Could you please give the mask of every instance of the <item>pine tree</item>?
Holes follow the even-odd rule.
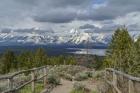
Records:
[[[44,49],[40,48],[38,48],[35,53],[34,60],[35,63],[37,67],[42,66],[46,64],[47,64],[47,56]]]
[[[76,63],[76,61],[74,57],[72,56],[68,56],[65,60],[65,64],[70,65],[75,65]]]
[[[140,35],[135,43],[135,52],[136,50],[135,54],[136,52],[135,57],[136,58],[134,64],[133,62],[133,66],[131,63],[131,73],[133,73],[133,75],[137,75],[140,76]]]
[[[126,28],[120,28],[118,29],[117,29],[112,37],[112,40],[107,51],[106,57],[105,64],[107,67],[112,67],[114,68],[128,73],[129,71],[129,67],[130,69],[131,64],[133,64],[135,58],[134,55],[135,54],[134,51],[135,53],[134,48],[134,43],[129,34]]]
[[[33,63],[34,58],[34,54],[30,51],[26,51],[22,52],[17,58],[18,62],[18,67],[21,69],[29,69],[34,67],[35,65],[34,61]]]
[[[10,72],[11,68],[12,70],[15,64],[16,66],[15,61],[15,56],[13,51],[7,50],[2,56],[3,65],[2,68],[2,73],[5,73],[3,74]]]

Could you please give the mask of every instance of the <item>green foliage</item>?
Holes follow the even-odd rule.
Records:
[[[135,56],[135,60],[133,64],[129,64],[134,66],[131,66],[131,70],[130,68],[132,74],[136,75],[140,77],[140,35],[139,37],[135,43],[135,52],[136,50],[135,54],[136,52]]]
[[[85,89],[85,85],[81,84],[83,83],[75,82],[73,87],[75,91],[76,90],[84,90]]]
[[[24,51],[26,52],[21,52],[23,53],[19,54],[19,56],[17,56],[18,65],[20,69],[29,69],[34,67],[35,65],[33,61],[34,57],[32,52],[30,51]]]
[[[86,77],[91,77],[92,75],[91,76],[92,72],[91,71],[87,71],[87,68],[81,66],[67,65],[57,65],[53,66],[51,69],[50,67],[49,73],[54,73],[60,75],[58,76],[71,81],[75,78],[74,77],[77,73],[81,73],[82,72],[86,74]]]
[[[48,80],[49,85],[50,84],[59,85],[60,83],[60,77],[55,73],[51,73],[49,74],[48,74],[47,78]]]
[[[69,93],[85,93],[84,90],[73,90]]]
[[[47,56],[44,49],[40,48],[38,48],[35,53],[34,58],[35,66],[38,67],[45,65],[46,62],[47,64]]]
[[[101,80],[102,79],[104,75],[104,71],[95,71],[92,77],[97,80]]]
[[[72,81],[73,79],[72,75],[65,73],[64,73],[60,76],[63,78],[67,80]]]
[[[40,93],[44,88],[43,82],[37,82],[35,86],[35,93]],[[18,93],[32,93],[31,86],[32,85],[28,85],[18,91]]]
[[[99,93],[96,91],[92,91],[92,93]]]
[[[86,71],[82,72],[76,74],[74,79],[78,81],[81,81],[89,78],[92,77],[92,72]]]
[[[38,48],[37,50],[33,52],[28,50],[29,51],[24,51],[20,53],[17,55],[15,55],[13,51],[8,50],[4,53],[2,55],[0,58],[0,74],[4,74],[8,73],[12,71],[26,69],[30,69],[36,67],[38,67],[46,65],[61,65],[63,64],[68,65],[72,65],[76,64],[76,61],[74,57],[70,56],[64,56],[62,55],[54,57],[48,57],[47,54],[43,48]]]
[[[75,82],[73,88],[73,90],[69,93],[95,93],[97,92],[92,92],[88,89],[84,87],[86,86],[82,84],[83,83]]]
[[[9,50],[7,50],[2,56],[1,60],[2,64],[1,68],[2,70],[3,71],[0,73],[6,74],[4,73],[9,73],[11,68],[18,66],[17,65],[15,58],[15,56],[14,52],[13,52]]]
[[[86,73],[88,77],[92,77],[93,76],[93,72],[91,71],[85,71],[85,73]]]
[[[136,46],[136,44],[138,48],[137,49],[140,49],[140,46],[136,43],[135,45],[134,42],[130,36],[126,28],[122,27],[124,28],[121,28],[117,29],[112,37],[112,40],[107,51],[105,61],[104,63],[105,67],[111,67],[116,69],[119,70],[123,71],[127,73],[131,74],[135,72],[133,68],[135,68],[136,64],[139,63],[137,60],[140,60],[138,57],[137,59],[138,54],[136,50]]]
[[[103,65],[103,58],[100,57],[96,55],[94,55],[93,58],[92,63],[88,64],[91,65],[88,67],[95,68],[93,69],[98,70],[102,69]]]
[[[57,57],[53,57],[49,58],[49,63],[47,64],[52,65],[63,65],[61,64],[68,65],[75,65],[76,63],[76,61],[74,57],[70,56],[63,56],[61,55]]]

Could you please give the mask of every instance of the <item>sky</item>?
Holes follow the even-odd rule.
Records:
[[[118,27],[124,25],[130,30],[128,31],[140,31],[140,0],[0,0],[0,29],[8,28],[13,29],[28,29],[33,28],[51,30],[57,31],[59,32],[64,31],[68,31],[73,28],[75,28],[81,30],[87,30],[93,32],[110,32],[117,28]]]

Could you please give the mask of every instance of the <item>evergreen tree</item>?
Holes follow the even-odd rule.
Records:
[[[4,69],[4,63],[1,56],[0,57],[0,74],[4,74],[3,67]]]
[[[22,52],[17,58],[18,62],[18,67],[21,69],[29,69],[34,67],[35,66],[35,62],[33,62],[34,58],[34,54],[30,51],[24,51],[26,52]]]
[[[131,72],[135,75],[136,75],[140,76],[140,35],[139,37],[135,43],[135,48],[136,54],[135,55],[136,59],[134,63],[132,64],[131,65]]]
[[[46,64],[47,64],[47,56],[44,49],[40,48],[38,48],[35,53],[34,59],[34,63],[35,62],[37,67],[42,66]]]
[[[126,28],[121,28],[117,29],[112,37],[112,40],[107,51],[105,62],[106,67],[112,67],[114,68],[128,73],[130,69],[132,63],[133,65],[134,61],[135,58],[134,55],[135,54],[134,47],[134,43],[129,34]]]
[[[64,60],[65,64],[70,65],[75,65],[76,63],[76,61],[74,57],[73,56],[69,56]]]
[[[11,69],[13,69],[14,65],[18,65],[15,63],[15,56],[13,51],[8,50],[2,55],[2,59],[1,59],[3,63],[2,69],[2,73],[5,73],[3,74],[10,72]]]

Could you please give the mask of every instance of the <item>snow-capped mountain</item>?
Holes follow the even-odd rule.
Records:
[[[79,32],[76,30],[74,31],[73,29],[69,32],[72,33],[72,36],[70,40],[69,41],[70,43],[77,44],[84,44],[91,43],[98,44],[96,43],[108,44],[110,42],[112,35],[113,34],[106,33],[108,34],[104,33],[89,33],[82,31],[84,32]]]
[[[92,32],[88,33],[84,31],[82,31],[75,29],[71,29],[70,31],[58,32],[42,30],[35,28],[31,28],[33,29],[17,29],[13,30],[9,29],[4,29],[0,31],[0,45],[16,45],[23,44],[36,45],[40,45],[57,44],[68,44],[77,45],[86,44],[88,43],[96,45],[97,44],[103,45],[107,45],[110,41],[112,37],[112,33],[98,33]],[[138,35],[138,32],[131,32],[130,35],[136,40],[140,33]]]
[[[53,32],[40,30],[32,29],[28,29],[28,30],[27,32],[27,28],[26,30],[21,30],[23,31],[17,30],[10,30],[0,31],[0,44],[42,44],[55,43],[59,43],[59,38],[61,38],[55,35],[54,34]]]
[[[133,31],[131,32],[130,33],[130,34],[134,41],[137,41],[138,37],[140,37],[140,32],[138,31]]]

